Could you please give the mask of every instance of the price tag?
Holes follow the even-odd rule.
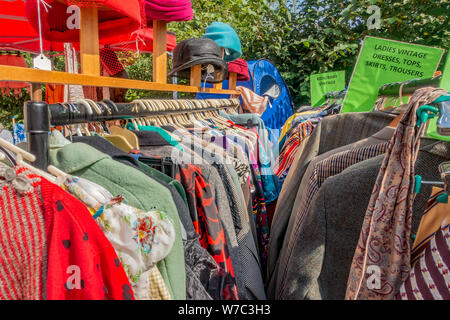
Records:
[[[44,55],[42,54],[40,54],[34,58],[33,61],[33,67],[36,69],[51,71],[52,69],[51,60]]]

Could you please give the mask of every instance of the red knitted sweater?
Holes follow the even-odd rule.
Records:
[[[15,191],[13,182],[6,183],[0,192],[1,217],[0,238],[0,272],[0,299],[45,299],[54,300],[109,299],[114,300],[135,299],[125,272],[112,246],[94,220],[85,206],[78,200],[56,185],[22,168],[16,168],[17,176],[27,178],[31,183],[31,187],[25,192]]]

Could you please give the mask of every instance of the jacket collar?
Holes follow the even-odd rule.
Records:
[[[58,149],[50,149],[50,158],[51,164],[69,174],[85,169],[103,160],[112,160],[111,157],[84,143],[72,143]]]

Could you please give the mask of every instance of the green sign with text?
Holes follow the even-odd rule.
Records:
[[[331,92],[341,91],[345,89],[345,71],[337,71],[335,72],[331,72],[319,74],[313,74],[310,76],[311,98],[311,106],[316,107],[324,104],[325,100],[325,94]]]
[[[401,82],[414,79],[432,78],[437,69],[444,52],[443,49],[419,45],[384,39],[372,37],[365,37],[352,75],[342,109],[342,113],[349,112],[360,112],[372,110],[378,95],[378,91],[380,87],[388,83]]]

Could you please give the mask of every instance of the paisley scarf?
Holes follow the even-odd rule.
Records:
[[[430,104],[443,94],[448,94],[445,90],[428,87],[416,90],[409,101],[407,110],[403,116],[390,143],[378,175],[365,216],[360,236],[350,270],[347,286],[346,299],[350,300],[369,299],[386,300],[393,299],[410,272],[410,248],[409,239],[411,230],[412,208],[414,197],[414,166],[420,145],[420,138],[425,129],[423,123],[420,129],[416,127],[417,117],[416,112],[419,107]]]

